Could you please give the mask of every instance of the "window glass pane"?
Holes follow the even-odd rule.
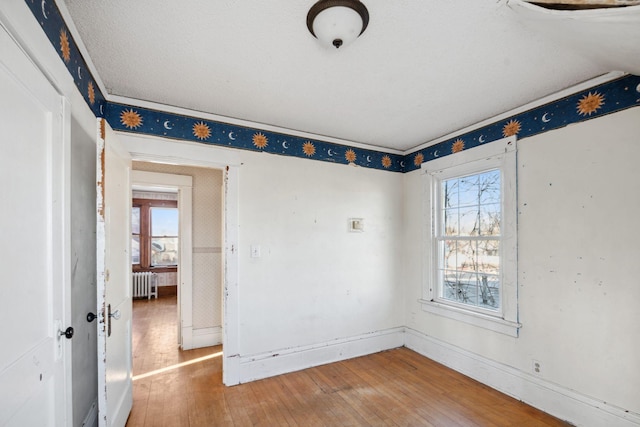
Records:
[[[487,240],[478,242],[478,271],[482,273],[493,274],[499,274],[500,270],[500,265],[499,240]]]
[[[499,281],[498,276],[492,275],[480,275],[480,295],[479,306],[484,307],[482,308],[497,309],[499,306],[499,302],[500,298],[499,291]]]
[[[500,236],[500,223],[501,217],[499,204],[489,204],[480,206],[480,234],[484,236]]]
[[[478,175],[474,175],[465,177],[459,179],[459,206],[476,206],[479,200],[478,198],[479,196]]]
[[[447,236],[455,236],[459,235],[458,211],[457,207],[453,209],[446,209],[443,213],[443,220],[444,218],[443,225],[444,227],[443,234]]]
[[[140,234],[140,207],[132,207],[131,216],[131,226],[132,234]]]
[[[469,304],[477,306],[478,296],[478,276],[474,273],[469,272],[461,274],[459,279],[461,292],[463,298],[463,302]]]
[[[132,264],[140,264],[140,237],[136,235],[132,236],[131,248],[132,260]]]
[[[477,242],[473,241],[464,240],[462,241],[458,241],[458,247],[457,245],[458,252],[457,256],[458,260],[458,269],[465,271],[476,271],[477,265],[477,252],[476,248]]]
[[[494,203],[499,204],[501,200],[500,195],[501,184],[500,183],[500,170],[491,170],[478,175],[479,191],[481,204],[485,204]]]
[[[177,265],[178,261],[178,237],[153,237],[151,245],[151,265],[158,266]]]
[[[442,274],[443,285],[442,294],[443,298],[452,300],[457,301],[460,295],[459,290],[458,284],[457,275],[455,270],[444,270]]]
[[[173,208],[151,207],[151,233],[153,237],[170,236],[178,236],[178,208]]]
[[[443,241],[443,254],[442,267],[446,269],[457,269],[457,241]]]
[[[445,208],[454,207],[458,206],[458,188],[459,186],[458,179],[451,179],[453,180],[442,181],[442,194],[444,206]]]
[[[460,229],[459,234],[462,236],[475,236],[479,234],[478,214],[479,214],[477,205],[476,207],[460,208],[460,223],[459,225]]]

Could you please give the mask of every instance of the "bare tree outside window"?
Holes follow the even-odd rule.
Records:
[[[456,302],[493,310],[500,308],[500,249],[501,227],[501,178],[499,168],[471,175],[441,181],[442,209],[439,216],[441,220],[438,233],[439,239],[439,261],[438,270],[443,287],[441,297]]]

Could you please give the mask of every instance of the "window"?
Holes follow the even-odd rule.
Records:
[[[426,311],[515,336],[520,326],[517,322],[517,289],[516,160],[516,140],[513,136],[425,163],[422,168],[425,172],[425,225],[428,231],[425,243],[425,281],[422,304]]]
[[[500,306],[500,220],[501,216],[500,177],[500,169],[491,169],[470,175],[440,180],[436,190],[438,201],[438,210],[436,214],[434,241],[437,252],[435,257],[439,288],[439,297],[457,303],[490,310],[497,310]]]
[[[134,271],[147,271],[151,270],[160,272],[167,271],[176,271],[178,262],[179,244],[179,220],[177,202],[172,200],[133,199],[132,208],[132,262]]]

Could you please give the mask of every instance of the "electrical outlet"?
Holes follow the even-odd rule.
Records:
[[[532,367],[534,374],[539,375],[537,376],[542,376],[542,363],[536,360],[532,360]]]

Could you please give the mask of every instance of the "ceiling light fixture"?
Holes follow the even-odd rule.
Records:
[[[346,45],[353,41],[364,32],[367,27],[369,20],[369,16],[368,11],[364,4],[357,0],[320,0],[312,6],[307,15],[307,26],[312,35],[318,39],[323,45],[336,47],[336,49]]]

